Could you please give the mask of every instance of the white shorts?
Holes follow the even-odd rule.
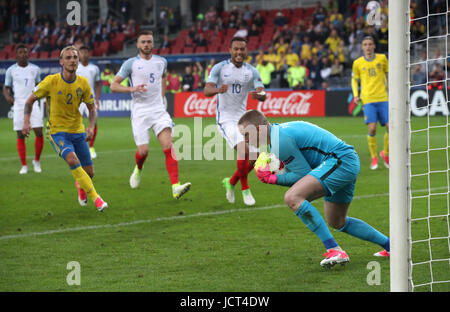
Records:
[[[20,131],[23,129],[24,119],[24,105],[14,105],[13,108],[13,127],[14,131]],[[42,112],[38,103],[40,102],[36,101],[33,105],[32,114],[31,112],[30,120],[31,128],[42,128],[43,126],[43,116]]]
[[[80,104],[79,109],[80,113],[82,116],[83,117],[89,117],[89,111],[87,105],[83,102],[81,103]]]
[[[135,142],[137,146],[141,145],[148,144],[150,139],[150,129],[153,129],[155,136],[158,136],[160,132],[166,128],[174,129],[174,124],[169,114],[165,111],[161,111],[159,112],[149,112],[142,114],[132,114],[131,117],[132,129]]]
[[[244,141],[245,140],[243,136],[240,132],[238,126],[238,120],[234,121],[230,120],[231,121],[228,121],[217,123],[218,130],[231,148],[234,149],[237,144]],[[256,152],[260,150],[255,147],[250,145],[249,147],[249,151],[252,152]]]

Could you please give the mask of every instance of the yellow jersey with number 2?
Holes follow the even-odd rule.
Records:
[[[33,94],[39,99],[45,97],[49,116],[49,133],[54,134],[59,132],[74,133],[83,133],[85,130],[79,110],[80,103],[83,102],[89,105],[94,104],[94,99],[87,78],[77,75],[73,81],[65,81],[61,72],[59,73],[46,76],[33,90]]]
[[[353,62],[353,67],[352,80],[360,80],[361,88],[361,94],[359,95],[363,104],[370,103],[383,102],[388,101],[387,80],[386,75],[388,72],[388,62],[387,57],[383,54],[375,54],[375,58],[369,61],[363,56],[360,57]],[[356,96],[358,95],[357,83],[355,91],[355,84],[352,84],[353,90],[353,95]]]

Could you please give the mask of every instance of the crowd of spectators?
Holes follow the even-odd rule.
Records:
[[[13,32],[12,44],[24,43],[29,45],[31,53],[48,52],[59,50],[68,45],[73,45],[77,47],[88,46],[93,53],[102,42],[106,42],[107,50],[100,50],[100,55],[107,55],[111,52],[114,52],[113,45],[109,45],[116,39],[119,40],[120,48],[123,44],[123,40],[134,37],[138,31],[138,27],[132,18],[125,24],[118,23],[120,22],[109,17],[105,22],[100,18],[95,22],[77,26],[69,26],[66,22],[62,23],[58,21],[55,22],[49,15],[44,14],[32,20],[28,20],[22,29]]]
[[[279,81],[280,87],[297,89],[308,88],[314,88],[319,89],[328,87],[328,80],[333,77],[344,77],[351,67],[353,61],[362,55],[361,42],[364,37],[369,35],[373,37],[376,43],[377,53],[387,53],[388,35],[388,26],[387,19],[388,7],[387,0],[380,1],[380,24],[372,26],[366,22],[366,0],[350,1],[350,6],[338,7],[341,2],[334,0],[325,6],[318,2],[313,10],[307,11],[311,14],[306,15],[292,23],[293,15],[286,16],[283,10],[279,10],[274,16],[264,15],[259,11],[252,10],[248,5],[241,9],[234,7],[228,12],[219,12],[212,6],[204,12],[197,15],[185,39],[184,47],[196,47],[207,46],[211,44],[211,38],[225,39],[231,29],[235,35],[249,39],[248,50],[259,52],[247,61],[264,73],[266,84],[269,88],[275,77]],[[267,36],[267,24],[272,25],[270,29],[273,33],[267,42],[258,41],[257,45],[251,45],[251,38]],[[164,47],[169,47],[174,43],[169,41]]]

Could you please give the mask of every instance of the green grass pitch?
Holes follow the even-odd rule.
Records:
[[[268,291],[279,292],[326,291],[389,291],[389,260],[372,257],[380,247],[332,230],[337,241],[349,254],[351,260],[348,265],[325,270],[319,264],[325,251],[322,244],[290,210],[283,202],[285,188],[260,183],[252,171],[248,179],[257,205],[248,208],[243,204],[239,183],[236,189],[236,204],[227,203],[221,181],[235,171],[235,160],[179,160],[180,182],[191,181],[192,190],[176,202],[173,198],[161,148],[153,136],[140,187],[134,190],[130,189],[128,180],[134,166],[135,147],[129,118],[101,118],[95,147],[98,155],[94,161],[95,171],[94,183],[97,190],[110,205],[104,213],[97,212],[92,203],[85,207],[79,206],[72,176],[64,161],[60,159],[46,139],[41,161],[43,173],[33,173],[31,162],[34,152],[34,133],[27,141],[28,175],[19,175],[20,164],[11,120],[0,119],[0,173],[2,184],[0,231],[0,291]],[[360,157],[362,165],[354,199],[348,215],[363,219],[384,233],[389,233],[388,171],[379,160],[379,170],[369,171],[369,155],[366,138],[367,129],[361,118],[305,118],[325,128],[355,147]],[[448,220],[442,217],[430,222],[414,222],[416,239],[427,238],[430,231],[437,236],[448,235]],[[448,247],[427,242],[414,244],[413,253],[418,262],[430,260],[430,247],[434,258],[449,258]],[[413,187],[425,194],[431,189],[446,193],[447,179],[437,173],[431,181],[413,178]],[[412,159],[415,170],[428,170],[428,164],[447,170],[447,160],[436,151],[435,160]],[[67,264],[72,261],[80,263],[81,285],[70,286],[66,281],[68,273]],[[413,277],[424,284],[430,281],[430,263],[415,266]],[[449,280],[448,263],[438,262],[432,273],[434,280]],[[413,200],[413,217],[428,215],[429,206],[425,199]],[[448,213],[447,195],[436,195],[436,214]],[[374,267],[372,261],[377,261],[380,274],[379,284],[371,285],[370,281]],[[418,149],[428,147],[424,133],[417,133]],[[174,119],[175,123],[193,128],[193,119]],[[382,149],[384,129],[378,128],[378,151]],[[449,283],[433,285],[433,290],[450,290]],[[436,133],[436,145],[447,138],[447,133]],[[323,199],[312,202],[323,214]],[[215,119],[202,119],[203,126],[214,124]],[[413,120],[421,126],[426,126],[427,118]],[[270,122],[283,122],[293,119],[281,118]]]

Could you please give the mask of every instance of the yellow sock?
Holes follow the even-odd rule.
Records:
[[[372,158],[377,157],[377,139],[375,135],[373,136],[368,135],[367,138],[369,149],[371,157]]]
[[[389,133],[386,132],[384,135],[384,152],[385,156],[389,156]]]
[[[98,195],[95,189],[92,181],[88,174],[87,174],[81,166],[79,166],[76,168],[71,170],[73,176],[78,183],[81,188],[86,192],[89,198],[95,201],[95,200],[98,196]]]

